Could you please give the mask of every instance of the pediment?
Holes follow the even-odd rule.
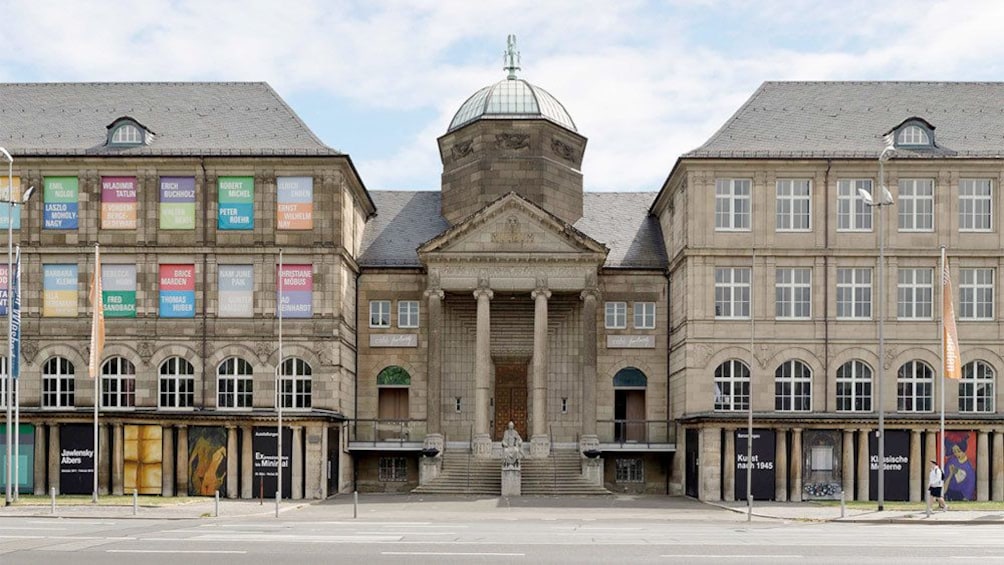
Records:
[[[603,262],[609,249],[516,193],[510,192],[418,248],[418,252],[423,261],[468,257],[510,256],[515,255],[524,256],[528,260],[552,258],[574,260],[592,259]]]

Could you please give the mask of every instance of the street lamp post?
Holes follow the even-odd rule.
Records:
[[[884,165],[895,153],[894,147],[890,145],[883,150],[878,158],[879,170],[879,186],[875,198],[867,191],[859,188],[859,195],[869,207],[878,207],[878,237],[879,259],[876,285],[877,289],[876,305],[878,321],[878,361],[876,369],[876,399],[878,406],[878,483],[877,487],[878,511],[884,511],[884,463],[885,457],[884,386],[884,338],[885,296],[884,273],[885,268],[884,249],[885,240],[884,207],[894,204],[893,197],[885,185]]]

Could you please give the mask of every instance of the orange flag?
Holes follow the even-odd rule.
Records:
[[[961,366],[959,354],[959,347],[953,302],[952,298],[953,294],[948,264],[945,260],[943,276],[943,310],[942,314],[943,320],[943,352],[944,374],[946,378],[957,380],[961,378]]]
[[[105,322],[103,308],[102,291],[101,268],[99,247],[95,245],[95,265],[90,294],[90,301],[92,308],[92,327],[89,364],[89,376],[93,379],[99,374],[105,339]]]

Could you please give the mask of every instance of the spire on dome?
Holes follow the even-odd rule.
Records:
[[[516,71],[522,69],[519,65],[520,61],[520,54],[516,49],[516,38],[514,34],[509,34],[507,37],[507,49],[504,55],[505,66],[502,68],[508,72],[507,79],[510,80],[514,80],[517,78]]]

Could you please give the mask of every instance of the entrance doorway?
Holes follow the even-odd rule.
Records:
[[[523,438],[527,438],[528,402],[527,373],[527,364],[507,362],[496,364],[494,400],[495,410],[494,441],[501,441],[509,421],[513,422],[516,429]]]
[[[327,467],[326,471],[327,491],[329,497],[339,492],[339,459],[341,451],[339,428],[331,427],[327,429],[328,437]]]
[[[614,400],[615,435],[618,442],[644,442],[648,440],[647,433],[645,394],[647,386],[647,377],[638,368],[629,367],[619,370],[614,378],[613,383],[615,395]]]

